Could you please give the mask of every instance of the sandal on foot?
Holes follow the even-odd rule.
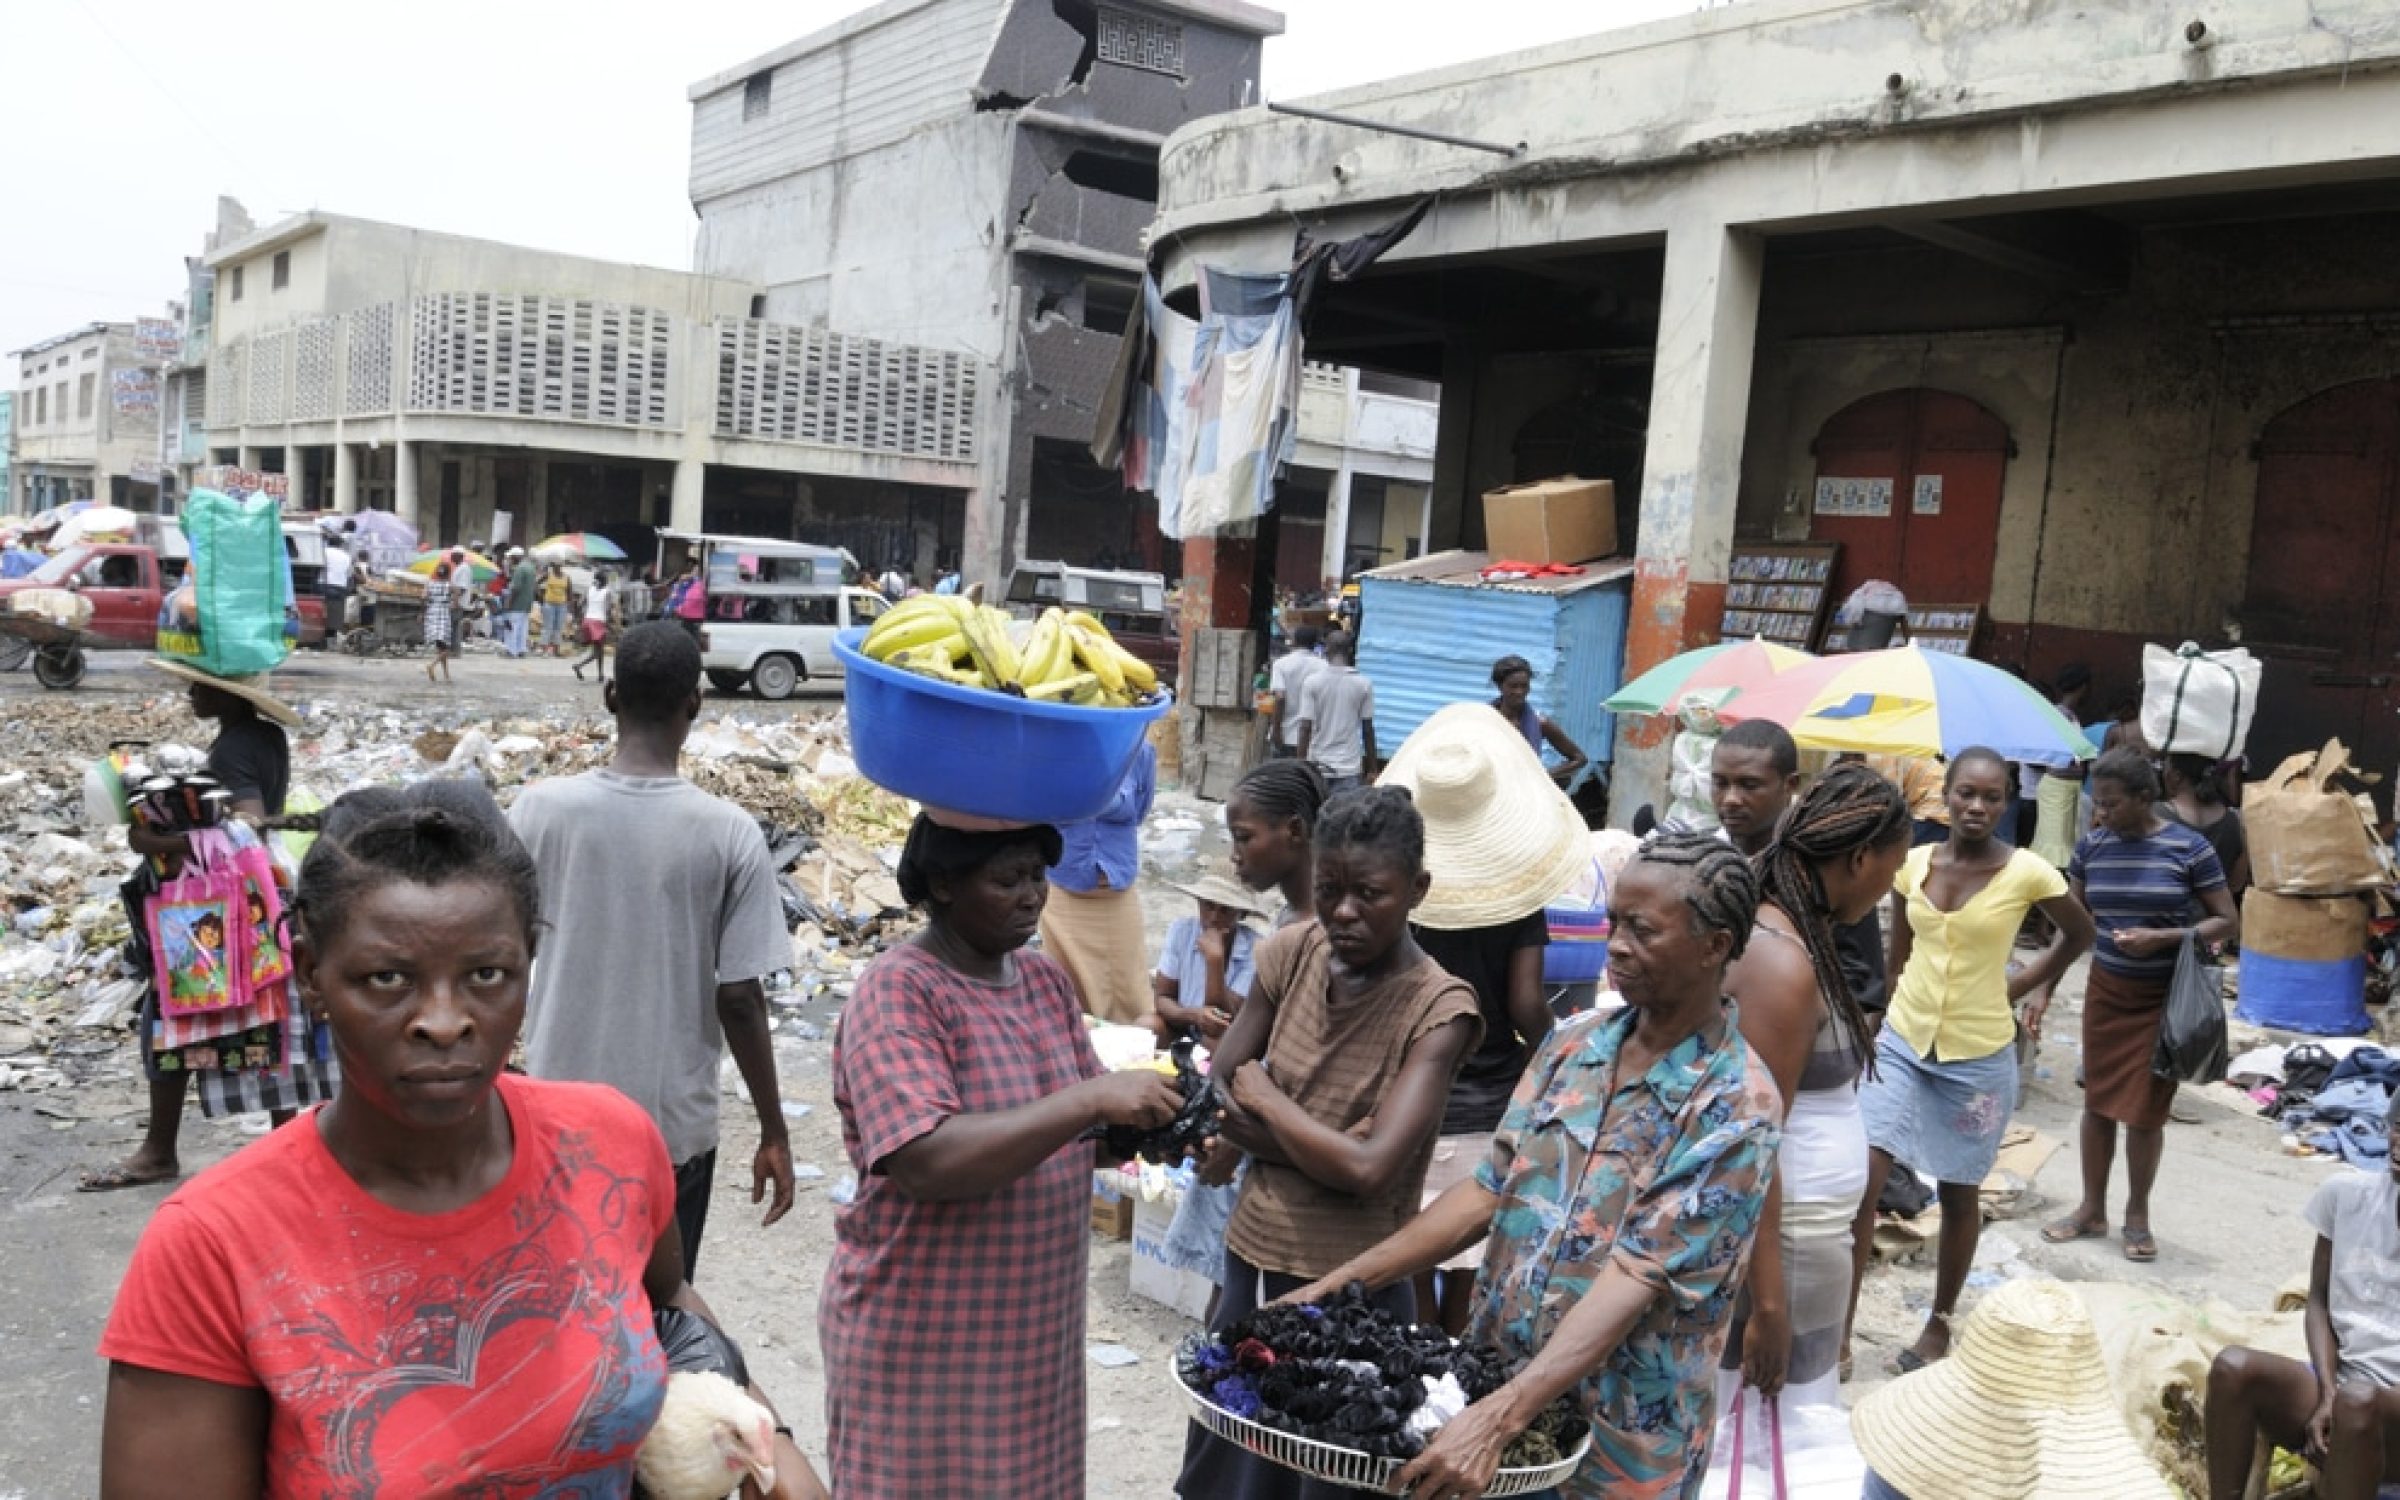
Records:
[[[162,1172],[150,1173],[137,1172],[128,1165],[120,1163],[85,1173],[78,1182],[77,1191],[88,1193],[106,1192],[176,1182],[180,1177],[179,1168],[170,1168]]]
[[[1926,1368],[1930,1362],[1912,1348],[1902,1348],[1886,1364],[1887,1373],[1893,1376],[1904,1376]]]
[[[2073,1216],[2048,1224],[2041,1231],[2042,1238],[2048,1243],[2062,1244],[2084,1239],[2103,1238],[2109,1233],[2106,1223],[2094,1224]]]
[[[2157,1260],[2158,1250],[2154,1236],[2149,1230],[2137,1230],[2128,1228],[2123,1233],[2123,1252],[2126,1260],[2138,1263],[2149,1263]]]

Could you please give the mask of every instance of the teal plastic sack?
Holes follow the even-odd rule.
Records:
[[[191,551],[187,582],[166,603],[156,640],[161,654],[218,676],[238,677],[269,671],[284,660],[289,650],[284,621],[291,594],[279,502],[262,494],[239,499],[205,488],[191,493],[180,521]]]

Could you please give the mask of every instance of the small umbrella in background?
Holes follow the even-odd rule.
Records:
[[[1808,653],[1755,638],[1698,648],[1681,653],[1650,669],[1606,700],[1602,706],[1612,713],[1646,715],[1678,713],[1689,699],[1703,694],[1712,705],[1732,696],[1767,685],[1785,673],[1818,660]]]
[[[340,519],[350,523],[352,535],[363,538],[369,546],[403,550],[412,555],[418,551],[419,534],[417,529],[390,511],[364,510]]]
[[[1923,757],[1954,755],[1972,746],[1984,746],[2013,761],[2064,767],[2098,754],[2079,726],[2072,723],[2036,688],[2004,670],[1964,656],[1912,646],[1822,658],[1732,700],[1719,713],[1728,722],[1760,717],[1785,726],[1801,746],[1836,751]]]
[[[407,564],[405,571],[431,577],[439,563],[447,561],[455,562],[463,556],[466,576],[463,581],[474,587],[486,587],[503,575],[502,570],[496,563],[480,554],[463,549],[446,549],[422,553]],[[460,581],[455,565],[452,579]]]
[[[577,558],[592,562],[626,561],[628,556],[622,547],[602,535],[586,532],[555,534],[541,541],[531,549],[532,555],[545,560]]]

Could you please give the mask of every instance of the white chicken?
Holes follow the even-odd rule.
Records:
[[[775,1483],[775,1436],[773,1415],[725,1376],[711,1372],[680,1371],[670,1375],[660,1415],[636,1454],[638,1491],[654,1500],[726,1500],[747,1479],[755,1479],[761,1494],[772,1491]]]

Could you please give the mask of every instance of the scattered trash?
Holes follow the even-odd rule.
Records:
[[[1112,1369],[1125,1367],[1138,1363],[1141,1357],[1137,1352],[1120,1344],[1095,1344],[1088,1347],[1088,1354],[1092,1361],[1103,1368]]]
[[[845,1172],[842,1176],[828,1192],[829,1199],[838,1206],[847,1207],[855,1201],[859,1184],[855,1172]]]
[[[806,1103],[783,1100],[781,1104],[781,1112],[786,1119],[797,1120],[806,1117],[812,1110],[812,1106]]]
[[[810,1163],[802,1163],[794,1165],[793,1172],[795,1182],[810,1182],[824,1180],[827,1175],[823,1168]]]

